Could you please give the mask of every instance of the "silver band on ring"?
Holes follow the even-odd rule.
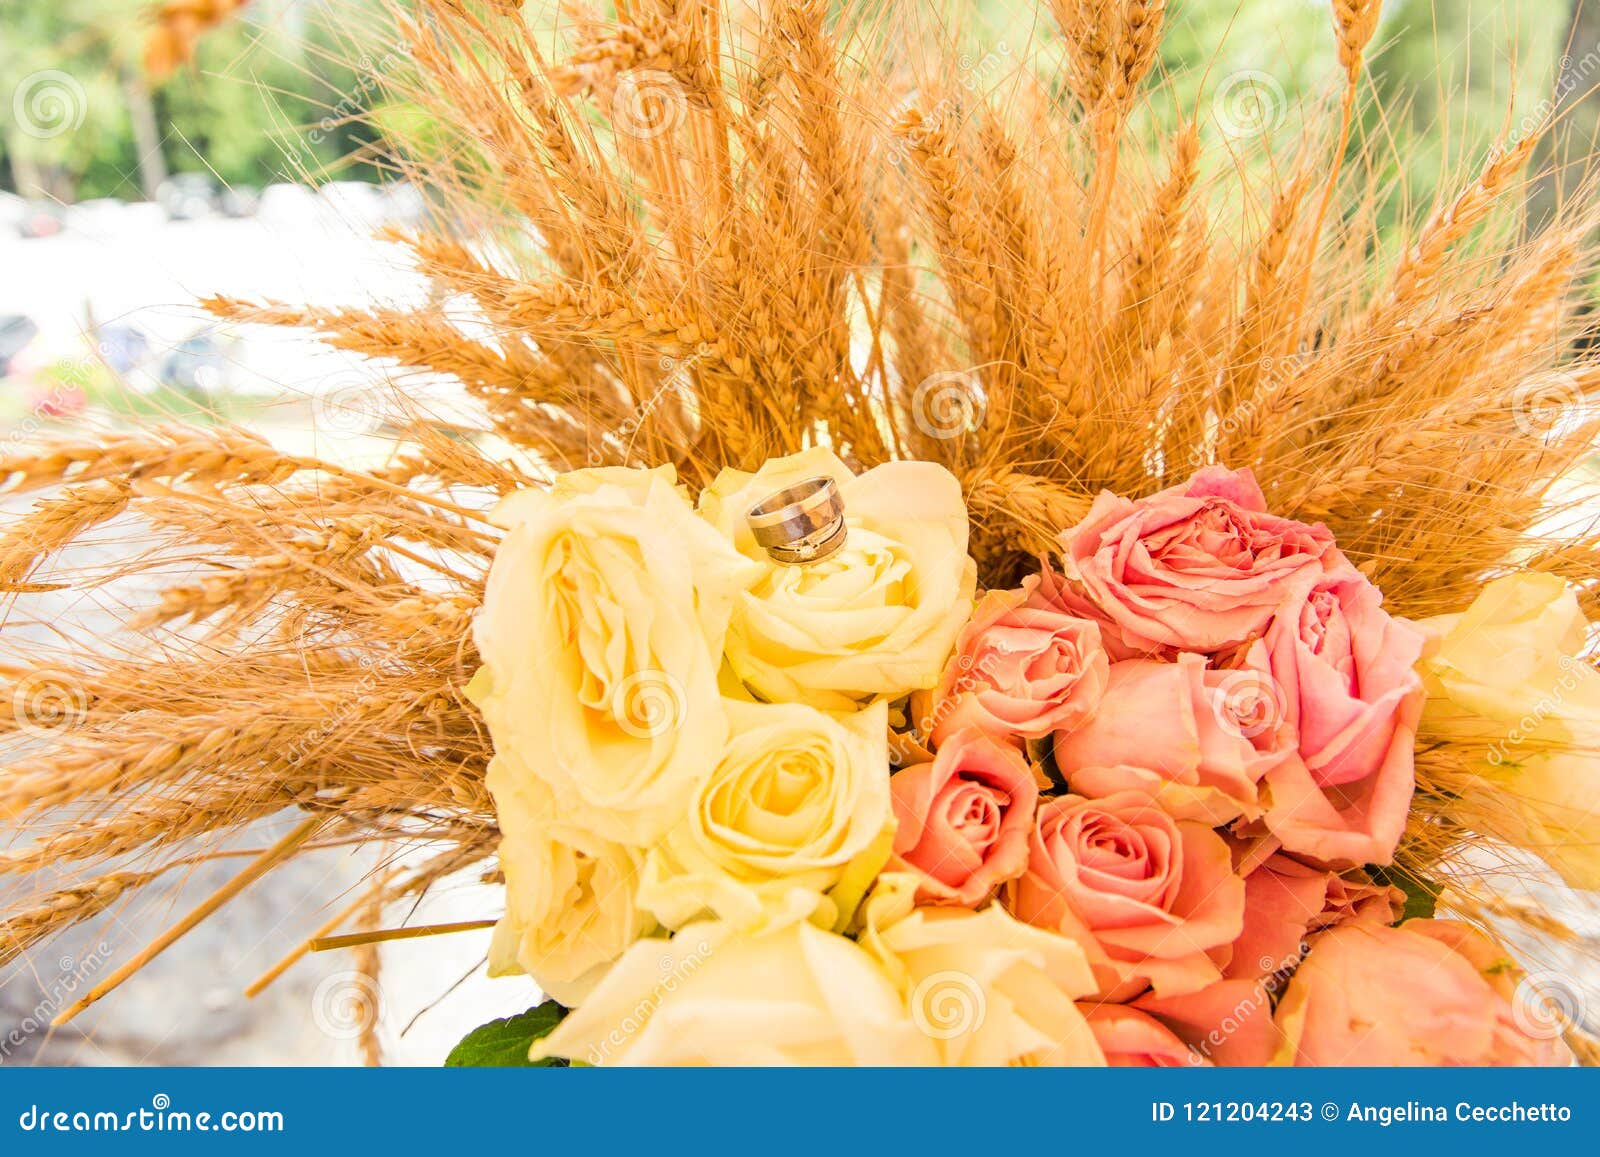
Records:
[[[786,565],[800,565],[825,559],[843,546],[847,536],[843,500],[833,479],[815,476],[796,483],[762,500],[747,512],[746,520],[755,539],[773,560]]]

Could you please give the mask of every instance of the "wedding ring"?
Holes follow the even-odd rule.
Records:
[[[824,477],[813,477],[794,484],[763,499],[747,512],[746,519],[756,541],[774,561],[787,565],[800,565],[825,559],[843,546],[847,536],[843,501],[834,480]]]

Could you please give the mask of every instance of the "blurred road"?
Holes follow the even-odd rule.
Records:
[[[48,1030],[48,1019],[241,868],[246,859],[217,859],[181,873],[0,970],[0,1064],[355,1064],[357,1030],[370,996],[353,977],[345,951],[305,958],[254,1002],[243,998],[243,988],[348,901],[371,859],[338,849],[310,854],[250,889],[107,999],[61,1030]],[[400,304],[420,300],[424,285],[398,265],[399,250],[369,239],[380,220],[367,206],[332,205],[308,192],[265,201],[257,218],[170,221],[154,206],[107,206],[69,218],[62,233],[38,239],[0,239],[0,314],[27,315],[40,330],[19,371],[0,381],[0,403],[12,429],[0,428],[6,447],[86,422],[102,429],[118,420],[103,412],[55,418],[14,395],[31,389],[29,370],[85,356],[92,328],[124,324],[149,336],[153,360],[212,324],[192,303],[208,293],[335,307],[379,300]],[[382,432],[319,405],[330,395],[383,377],[373,366],[283,330],[248,327],[217,336],[224,358],[217,388],[249,401],[242,420],[287,450],[352,461],[384,452]],[[386,1063],[436,1065],[461,1035],[486,1020],[521,1011],[539,1000],[531,982],[486,980],[481,966],[488,932],[401,942],[383,949],[378,1003]],[[132,591],[106,591],[33,597],[0,620],[0,650],[46,631],[93,632]],[[498,915],[499,890],[469,884],[447,888],[417,909],[389,912],[390,923],[421,924]],[[0,912],[22,907],[53,881],[0,876]],[[269,843],[295,817],[281,816],[240,835],[228,846],[244,850]],[[0,523],[27,510],[38,495],[0,496]],[[0,831],[0,849],[25,846],[32,835]]]

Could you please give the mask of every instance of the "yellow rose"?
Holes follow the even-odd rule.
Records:
[[[768,462],[755,474],[725,469],[701,496],[701,512],[747,557],[762,567],[762,577],[738,597],[726,643],[727,657],[736,676],[759,698],[845,711],[876,698],[890,698],[935,685],[975,599],[975,565],[967,554],[968,524],[959,484],[945,468],[927,462],[890,462],[855,477],[831,451],[817,448]],[[786,566],[770,561],[744,522],[747,510],[772,493],[813,475],[834,478],[845,504],[848,538],[844,547],[828,559],[804,566]]]
[[[1075,999],[1092,995],[1097,987],[1083,948],[1072,940],[1016,921],[996,903],[976,912],[958,908],[912,908],[918,880],[908,874],[887,874],[867,902],[862,944],[877,956],[902,993],[913,1022],[938,1045],[944,1066],[1044,1065],[1053,1066],[1103,1066],[1105,1058]]]
[[[586,1000],[531,1050],[534,1059],[556,1056],[597,1065],[801,1065],[846,1066],[926,1065],[937,1062],[933,1042],[912,1023],[895,989],[874,960],[854,942],[801,921],[756,935],[740,934],[726,923],[704,922],[686,926],[671,939],[638,941],[611,969]]]
[[[717,766],[700,786],[685,821],[671,829],[646,860],[638,902],[673,928],[709,913],[745,928],[770,917],[780,922],[808,918],[820,906],[822,894],[839,882],[849,863],[866,852],[890,824],[886,706],[882,703],[841,719],[801,704],[747,704],[731,701],[726,705],[732,734]]]
[[[467,689],[487,719],[495,747],[547,782],[558,797],[562,819],[609,839],[645,847],[683,816],[696,784],[719,754],[729,733],[716,678],[733,599],[760,574],[697,516],[665,467],[651,471],[612,469],[573,472],[558,478],[550,491],[518,491],[500,502],[493,518],[508,531],[497,549],[473,635],[485,665]]]
[[[495,930],[489,954],[490,976],[528,973],[546,993],[565,1004],[580,1002],[609,965],[656,923],[634,903],[640,855],[632,850],[561,824],[550,788],[518,766],[515,758],[501,753],[491,761],[487,782],[495,798],[500,831],[499,860],[506,881],[506,911]]]
[[[1575,888],[1600,889],[1600,767],[1592,754],[1600,745],[1600,678],[1581,655],[1588,627],[1573,590],[1553,574],[1524,573],[1492,581],[1464,614],[1436,617],[1420,624],[1432,639],[1432,652],[1419,666],[1429,695],[1420,735],[1468,741],[1482,745],[1482,791],[1464,803],[1493,810],[1507,834],[1542,858]]]

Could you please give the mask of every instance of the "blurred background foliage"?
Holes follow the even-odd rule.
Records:
[[[228,185],[253,185],[331,175],[372,179],[376,172],[359,157],[373,134],[353,117],[349,94],[371,94],[376,86],[359,71],[360,51],[350,52],[350,35],[376,20],[376,6],[360,0],[255,0],[200,38],[194,59],[160,82],[147,76],[143,59],[154,12],[149,0],[0,0],[0,84],[5,130],[0,139],[0,188],[70,203],[94,198],[147,199],[170,173],[203,172]],[[81,126],[44,137],[24,131],[19,106],[30,97],[29,80],[50,72],[66,74],[61,83],[81,89]]]
[[[361,46],[363,29],[377,27],[376,0],[254,0],[201,38],[195,59],[158,83],[141,66],[152,15],[151,0],[0,0],[0,100],[22,100],[28,78],[56,69],[82,88],[83,124],[71,132],[41,139],[19,131],[16,116],[7,116],[0,142],[0,187],[64,202],[100,197],[147,198],[170,172],[207,171],[230,186],[330,176],[374,180],[383,143],[360,115],[381,99],[373,65]],[[1565,84],[1566,142],[1546,153],[1573,168],[1586,167],[1600,110],[1588,94],[1600,84],[1600,0],[1388,0],[1371,60],[1372,96],[1363,109],[1360,132],[1377,135],[1393,171],[1379,174],[1394,189],[1386,215],[1429,203],[1443,175],[1469,165],[1502,130],[1534,122]],[[1160,76],[1172,94],[1170,120],[1197,114],[1207,133],[1237,136],[1217,120],[1219,109],[1260,117],[1269,137],[1294,138],[1296,103],[1328,99],[1337,82],[1328,0],[1170,0]],[[991,43],[1050,45],[1054,27],[1029,0],[957,0],[946,7],[978,24]],[[413,110],[389,106],[374,118],[406,135],[427,131]],[[1540,195],[1551,199],[1560,192],[1554,180],[1541,184]],[[932,7],[939,0],[886,0]],[[1250,143],[1240,153],[1275,155]],[[1229,164],[1233,149],[1211,151]]]

